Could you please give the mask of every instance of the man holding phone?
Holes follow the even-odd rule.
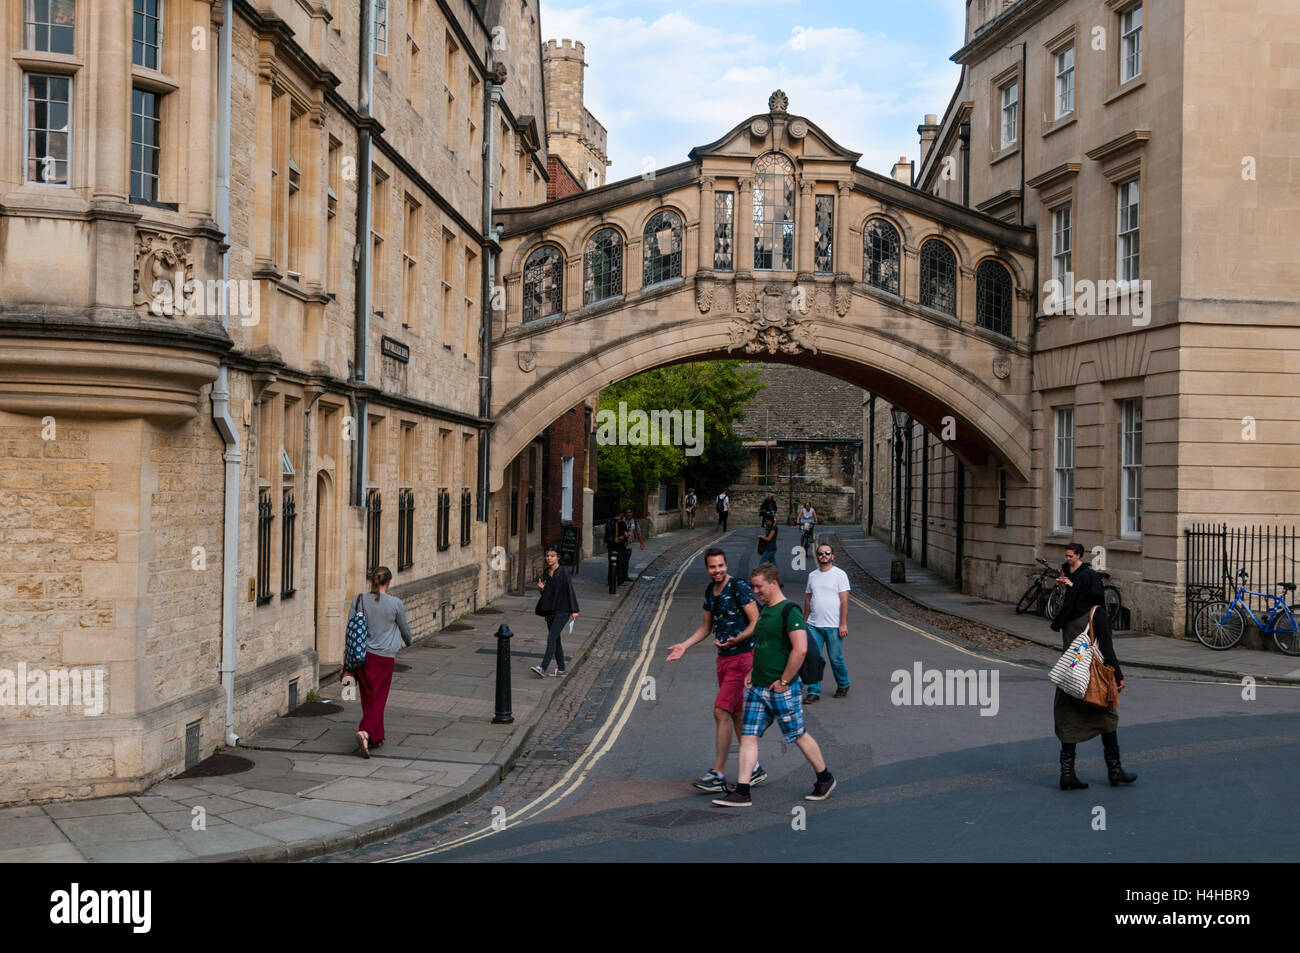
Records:
[[[725,551],[718,547],[710,547],[705,553],[705,564],[711,583],[705,589],[703,622],[686,640],[669,647],[668,662],[680,659],[690,647],[703,641],[712,632],[718,655],[716,663],[718,690],[714,706],[716,733],[715,760],[712,768],[692,784],[705,793],[725,793],[728,789],[725,779],[725,766],[733,733],[740,743],[745,684],[752,668],[754,644],[753,632],[760,613],[749,582],[728,575]],[[755,785],[766,779],[767,775],[760,765],[756,765],[749,783]]]

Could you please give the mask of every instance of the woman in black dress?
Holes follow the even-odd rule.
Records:
[[[535,612],[546,619],[548,634],[547,647],[541,664],[532,667],[531,671],[540,678],[547,674],[545,670],[554,656],[556,669],[550,674],[555,677],[563,676],[566,672],[566,661],[562,648],[560,638],[565,625],[577,619],[579,614],[578,600],[568,570],[559,565],[558,547],[548,544],[544,553],[546,568],[537,584],[541,593]]]
[[[1135,781],[1138,776],[1125,771],[1121,764],[1117,738],[1118,711],[1099,708],[1072,697],[1057,687],[1054,702],[1055,733],[1062,745],[1060,756],[1060,786],[1062,790],[1088,788],[1087,784],[1078,779],[1075,769],[1077,744],[1101,734],[1109,780],[1112,786]],[[1052,628],[1061,627],[1063,651],[1081,633],[1087,629],[1091,618],[1093,637],[1105,661],[1113,666],[1117,687],[1121,693],[1124,687],[1123,674],[1116,656],[1099,578],[1082,560],[1083,546],[1073,542],[1067,550],[1067,563],[1059,582],[1072,589]]]

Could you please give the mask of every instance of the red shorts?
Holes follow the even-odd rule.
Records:
[[[741,712],[744,704],[744,683],[752,668],[753,652],[746,652],[735,655],[716,658],[716,669],[719,688],[715,701],[715,708],[730,712]]]

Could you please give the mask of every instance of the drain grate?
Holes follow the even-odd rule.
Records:
[[[287,713],[286,717],[311,717],[342,713],[343,709],[338,703],[323,701],[311,701],[299,705]]]
[[[665,829],[670,827],[687,826],[718,821],[734,815],[730,815],[718,810],[710,811],[695,809],[684,809],[627,819],[629,823],[637,824],[642,826]]]
[[[178,779],[185,779],[209,777],[216,777],[241,773],[251,769],[256,765],[252,760],[234,755],[219,753],[208,758],[182,773],[174,777]]]

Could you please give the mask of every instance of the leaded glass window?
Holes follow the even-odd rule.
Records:
[[[898,231],[888,222],[882,219],[874,219],[867,226],[864,236],[863,275],[866,284],[896,295],[900,294],[900,240]]]
[[[957,271],[955,255],[945,243],[936,239],[930,239],[922,245],[920,256],[920,304],[956,316],[956,281]]]
[[[74,0],[26,0],[24,17],[25,37],[25,49],[32,50],[68,54],[74,53]]]
[[[587,243],[584,256],[583,306],[621,295],[623,287],[622,265],[623,261],[622,237],[615,228],[603,228],[596,232]]]
[[[25,110],[26,126],[25,149],[25,177],[27,183],[52,185],[67,185],[69,181],[71,78],[65,76],[25,73]]]
[[[562,293],[563,257],[558,248],[547,245],[539,248],[530,254],[524,267],[523,319],[524,323],[562,312]]]
[[[770,153],[761,157],[756,164],[753,206],[754,228],[754,268],[764,270],[794,270],[794,234],[795,184],[793,164],[787,157],[778,153]]]
[[[828,274],[833,272],[834,197],[829,195],[817,195],[815,199],[814,272]]]
[[[732,271],[734,267],[733,258],[734,228],[734,193],[730,191],[717,191],[714,196],[715,204],[714,227],[714,269],[720,271]]]
[[[643,232],[643,287],[682,277],[682,227],[679,215],[669,210],[661,210],[651,217]]]
[[[976,274],[976,325],[1010,337],[1012,325],[1012,283],[1008,270],[994,261],[986,261],[978,267]]]

